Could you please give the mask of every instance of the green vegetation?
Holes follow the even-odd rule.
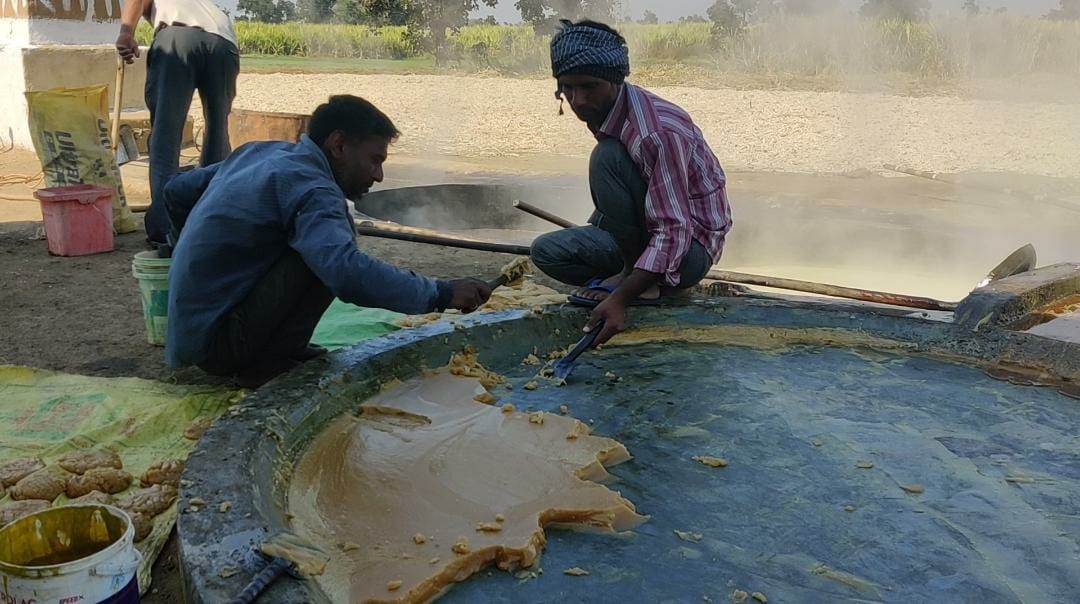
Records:
[[[371,59],[402,59],[417,55],[406,38],[406,28],[402,26],[389,26],[373,28],[367,26],[293,23],[273,24],[254,22],[237,22],[236,27],[241,54]]]
[[[710,23],[642,24],[630,23],[619,26],[628,40],[636,76],[649,79],[650,72],[678,75],[681,66],[694,73],[750,75],[775,79],[816,77],[838,78],[898,74],[917,79],[1001,78],[1045,73],[1080,79],[1080,22],[983,14],[976,16],[913,21],[898,19],[862,19],[850,16],[780,16],[747,25],[737,31],[718,32]],[[242,55],[313,58],[310,71],[322,71],[316,66],[355,65],[349,71],[427,71],[432,69],[430,55],[419,48],[402,25],[377,27],[290,22],[275,24],[242,21],[235,23]],[[528,25],[473,25],[447,30],[445,67],[455,71],[480,71],[519,75],[543,75],[548,68],[548,36],[537,35]],[[145,26],[138,31],[140,43],[149,44],[151,31]]]
[[[436,73],[433,57],[428,56],[412,57],[400,60],[386,59],[370,59],[281,56],[247,55],[242,58],[241,68],[244,73],[345,73],[368,74],[382,73],[401,74],[429,74]]]

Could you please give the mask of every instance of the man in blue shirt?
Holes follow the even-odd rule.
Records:
[[[315,327],[334,297],[357,305],[418,314],[454,308],[470,313],[487,300],[491,291],[484,282],[472,279],[437,280],[404,271],[360,252],[345,199],[358,199],[376,182],[381,182],[389,144],[400,134],[389,118],[365,99],[341,94],[315,110],[307,133],[299,143],[271,142],[246,144],[221,163],[172,177],[165,189],[165,201],[178,236],[169,277],[169,321],[165,358],[174,367],[195,365],[214,375],[237,375],[239,384],[253,388],[326,350],[308,344]]]

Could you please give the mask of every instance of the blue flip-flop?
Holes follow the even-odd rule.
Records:
[[[588,291],[603,292],[610,295],[615,291],[614,287],[603,285],[604,278],[596,277],[585,284],[584,289]],[[575,294],[569,294],[569,301],[572,305],[588,308],[594,308],[600,304],[603,300],[595,300]],[[630,306],[650,306],[662,304],[661,298],[651,299],[643,299],[639,298],[630,303]]]

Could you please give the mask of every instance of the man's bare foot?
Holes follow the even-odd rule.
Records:
[[[597,302],[601,302],[608,298],[614,290],[618,288],[626,277],[626,275],[620,273],[603,280],[600,284],[589,287],[581,287],[573,291],[572,295],[585,299]],[[653,285],[638,298],[644,300],[655,300],[659,298],[661,294],[660,288],[656,285]]]
[[[622,282],[625,278],[624,274],[619,273],[603,280],[597,285],[581,287],[575,290],[572,294],[584,299],[600,302],[610,296],[610,291],[614,291]]]

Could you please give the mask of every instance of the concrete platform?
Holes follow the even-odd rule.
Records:
[[[1050,388],[1032,388],[994,380],[982,374],[1003,359],[1031,362],[1058,380],[1080,380],[1080,346],[990,327],[976,333],[951,323],[858,304],[745,297],[663,309],[637,310],[637,328],[666,335],[667,347],[646,343],[589,354],[570,385],[527,392],[516,386],[535,372],[519,362],[537,346],[543,353],[570,344],[585,318],[583,311],[507,312],[399,332],[331,355],[262,388],[208,431],[187,463],[181,508],[194,497],[233,503],[228,516],[204,512],[180,515],[178,525],[188,602],[222,602],[238,593],[263,564],[251,550],[269,535],[289,527],[287,484],[292,465],[314,434],[392,381],[412,378],[445,364],[451,352],[472,344],[488,368],[508,376],[515,388],[502,394],[522,409],[553,412],[563,403],[601,434],[624,442],[636,459],[612,470],[616,488],[654,518],[623,538],[551,531],[541,578],[520,583],[504,572],[482,573],[451,589],[445,602],[535,602],[588,600],[600,580],[607,596],[625,601],[721,601],[737,587],[766,593],[771,601],[1065,601],[1080,588],[1074,508],[1080,494],[1077,444],[1068,438],[1080,416],[1074,402]],[[328,602],[315,582],[283,578],[262,596],[273,601]],[[688,456],[702,453],[726,456],[733,463],[720,474],[704,475]],[[566,578],[558,571],[571,566],[588,567],[589,579]],[[701,543],[679,542],[672,529],[702,532]],[[613,389],[603,372],[613,367],[626,381]],[[874,459],[874,470],[854,470],[856,459]],[[905,493],[899,485],[925,484],[925,494]],[[222,567],[240,569],[225,577]]]

